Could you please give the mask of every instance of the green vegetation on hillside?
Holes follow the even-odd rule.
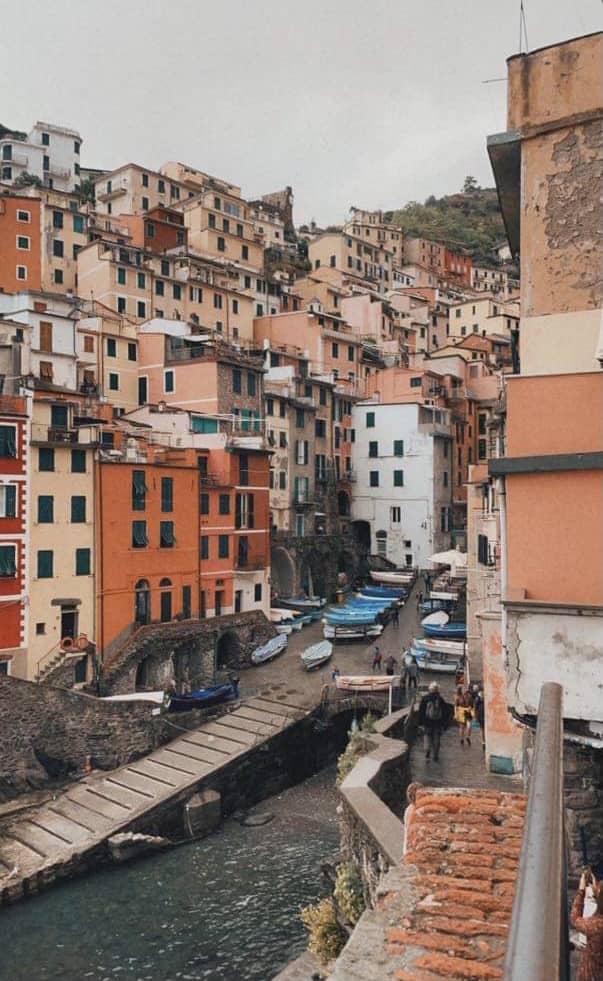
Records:
[[[386,220],[398,225],[411,237],[421,237],[455,246],[461,246],[469,251],[477,264],[496,265],[496,257],[492,251],[506,236],[495,188],[480,188],[474,178],[467,176],[462,192],[440,198],[431,195],[423,204],[412,201],[400,209],[387,213]]]

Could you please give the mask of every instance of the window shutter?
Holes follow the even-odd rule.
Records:
[[[11,426],[0,426],[0,457],[16,457],[15,427]]]
[[[253,530],[254,527],[254,494],[249,494],[247,498],[248,510],[248,527]]]
[[[16,517],[16,485],[9,485],[4,486],[4,492],[5,496],[4,501],[5,508],[4,513],[6,517]]]
[[[16,574],[16,561],[15,559],[16,549],[14,545],[8,545],[6,546],[0,546],[0,577],[14,577]]]

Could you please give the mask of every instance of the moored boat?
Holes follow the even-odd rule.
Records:
[[[411,648],[411,654],[415,657],[420,670],[440,672],[451,674],[456,672],[461,666],[462,657],[450,652],[439,651]]]
[[[371,578],[374,582],[393,585],[408,585],[414,582],[415,576],[415,572],[409,573],[400,571],[390,572],[371,570],[370,573]]]
[[[396,685],[400,683],[400,675],[386,675],[376,676],[372,675],[364,676],[350,676],[340,675],[335,680],[336,688],[343,690],[377,692],[388,692],[392,685]]]
[[[295,609],[302,611],[306,611],[312,609],[321,609],[326,603],[326,599],[321,597],[314,596],[310,597],[303,595],[297,595],[299,596],[279,597],[278,601],[281,607]]]
[[[364,625],[358,625],[354,626],[350,625],[345,626],[333,624],[325,624],[323,631],[323,635],[326,639],[339,640],[373,639],[379,636],[383,630],[382,624]]]
[[[291,622],[281,622],[275,624],[275,628],[278,634],[283,635],[287,635],[291,634],[293,628]]]
[[[414,638],[412,643],[413,647],[423,650],[436,652],[438,651],[456,654],[460,656],[464,654],[466,646],[465,640],[447,640],[432,638]]]
[[[433,625],[425,625],[424,629],[426,636],[439,639],[466,639],[466,623],[453,621],[441,626]]]
[[[267,662],[277,656],[284,651],[288,643],[288,638],[286,634],[277,634],[277,636],[272,638],[265,644],[255,649],[251,655],[251,662],[255,665]]]
[[[361,587],[359,592],[363,595],[376,598],[381,598],[404,599],[408,594],[408,590],[403,587],[397,587],[381,585],[372,585],[368,584]]]
[[[309,671],[319,667],[328,661],[332,655],[333,646],[331,642],[326,639],[307,648],[301,655],[302,664],[306,671]]]
[[[207,707],[239,697],[238,679],[227,682],[196,690],[188,694],[178,695],[174,694],[170,696],[168,711],[173,712],[188,711],[195,709]]]
[[[435,625],[438,626],[442,626],[448,623],[450,618],[448,613],[442,610],[441,610],[430,613],[421,620],[422,627]]]

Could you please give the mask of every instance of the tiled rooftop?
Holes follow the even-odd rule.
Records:
[[[384,876],[375,909],[365,914],[337,965],[332,981],[497,981],[503,977],[503,963],[519,860],[526,803],[524,795],[491,790],[423,787],[417,791],[415,806],[407,817],[407,854],[402,864]]]

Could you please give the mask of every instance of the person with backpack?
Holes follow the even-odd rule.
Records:
[[[425,756],[428,761],[433,751],[433,760],[438,762],[439,756],[441,734],[446,724],[446,704],[439,691],[439,684],[434,681],[429,686],[429,691],[421,700],[419,708],[419,724],[424,728],[424,741]]]

